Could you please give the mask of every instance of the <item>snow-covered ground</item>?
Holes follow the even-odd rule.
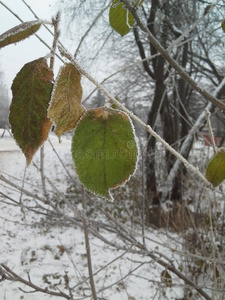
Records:
[[[79,228],[50,222],[46,216],[33,213],[15,205],[12,201],[20,201],[25,205],[36,204],[33,200],[0,180],[0,263],[4,263],[24,279],[28,280],[28,272],[32,282],[43,288],[47,287],[57,291],[57,287],[68,294],[66,287],[66,274],[69,278],[69,287],[74,287],[84,280],[88,275],[85,244],[83,231]],[[181,299],[183,294],[183,283],[177,279],[173,279],[173,285],[166,287],[161,278],[162,268],[146,256],[142,256],[117,250],[105,244],[95,237],[90,236],[90,240],[93,268],[94,273],[102,268],[94,278],[99,299],[122,300]],[[41,179],[40,175],[33,163],[26,169],[24,156],[8,133],[0,140],[0,174],[20,186],[40,196],[42,195]],[[66,193],[69,182],[68,176],[49,142],[45,142],[45,173],[62,193]],[[38,293],[30,293],[32,289],[24,286],[20,283],[6,281],[0,282],[0,300],[15,300],[19,299],[34,300],[56,299],[56,297]],[[175,264],[179,265],[178,257],[170,251],[169,247],[176,248],[176,242],[168,238],[168,236],[152,230],[145,234],[151,239],[146,241],[149,249],[159,251],[175,260]],[[60,157],[72,175],[76,180],[70,153],[71,137],[65,137],[59,145],[57,138],[51,135],[50,139]],[[91,294],[89,280],[74,289],[75,299],[81,299]],[[112,241],[116,241],[117,235],[107,232],[107,238]],[[34,156],[34,163],[39,166],[39,150]],[[115,259],[120,256],[116,261],[110,264]],[[4,195],[11,198],[7,200]],[[160,244],[153,242],[154,240]]]

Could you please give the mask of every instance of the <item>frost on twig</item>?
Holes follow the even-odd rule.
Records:
[[[207,123],[209,133],[212,145],[214,152],[215,155],[217,152],[217,148],[215,142],[215,140],[213,132],[211,123],[210,118],[211,113],[209,111],[207,107],[205,110],[205,111]]]

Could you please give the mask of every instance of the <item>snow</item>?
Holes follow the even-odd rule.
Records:
[[[65,288],[65,275],[67,274],[70,279],[69,283],[72,288],[85,279],[88,274],[84,237],[84,233],[79,227],[71,226],[58,221],[54,222],[44,215],[36,214],[21,207],[15,206],[12,201],[5,199],[0,193],[0,229],[1,245],[0,250],[1,258],[0,262],[5,264],[21,277],[28,280],[28,272],[32,282],[44,288],[48,286],[56,291],[58,287],[66,293],[69,291]],[[93,272],[103,269],[94,277],[98,296],[107,299],[114,300],[137,299],[141,300],[158,299],[179,299],[183,295],[182,288],[182,282],[173,278],[173,287],[167,287],[161,281],[162,268],[148,257],[118,250],[104,243],[97,238],[90,235],[90,243],[92,256]],[[40,175],[34,165],[25,168],[26,161],[16,143],[8,134],[0,139],[0,173],[22,187],[23,183],[23,177],[25,177],[24,188],[43,197]],[[47,140],[45,146],[45,175],[50,178],[60,192],[65,193],[70,183],[68,175],[64,170],[50,144]],[[55,299],[58,297],[37,293],[25,293],[24,290],[29,292],[33,289],[16,282],[2,281],[0,285],[0,299],[7,300],[16,299],[35,300]],[[177,243],[169,241],[168,236],[158,231],[146,230],[146,235],[151,239],[146,241],[148,248],[152,250],[160,251],[171,258],[178,264],[180,259],[169,247],[175,248]],[[62,143],[58,143],[58,138],[51,135],[50,139],[60,157],[68,169],[72,177],[76,180],[70,152],[71,144],[71,137],[63,137]],[[35,203],[33,199],[19,192],[0,181],[0,192],[16,201],[22,200],[23,205],[34,207]],[[74,299],[78,299],[91,294],[88,280],[75,289]],[[100,228],[100,233],[113,242],[119,242],[116,234],[105,232]],[[39,165],[39,151],[34,155],[34,163]],[[53,193],[50,186],[47,186],[49,195]],[[110,264],[109,263],[121,255],[121,257]],[[140,235],[141,231],[137,228],[136,232]],[[141,241],[141,235],[136,237]],[[80,207],[78,202],[76,209]]]

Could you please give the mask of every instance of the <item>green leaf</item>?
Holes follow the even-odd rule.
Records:
[[[127,10],[129,9],[124,8],[124,4],[119,2],[118,0],[114,0],[110,8],[109,15],[109,19],[111,27],[116,31],[122,36],[126,35],[130,30],[134,24],[135,22],[133,15]]]
[[[29,165],[34,154],[44,141],[47,139],[49,131],[51,127],[51,123],[47,116],[47,111],[51,95],[52,87],[53,74],[52,70],[48,68],[47,63],[45,58],[40,58],[36,60],[25,64],[16,76],[11,87],[13,96],[10,111],[9,120],[11,125],[13,136],[26,157],[27,165]]]
[[[39,29],[43,22],[44,21],[38,20],[36,21],[32,21],[23,23],[11,29],[0,35],[0,48],[11,44],[16,43],[25,39],[33,34]]]
[[[225,33],[225,19],[221,24],[222,29]]]
[[[205,176],[208,181],[212,183],[215,187],[220,185],[225,179],[225,148],[219,148],[214,156],[210,161],[207,167]]]
[[[55,133],[59,139],[62,134],[75,128],[77,122],[83,113],[84,113],[85,109],[81,104],[82,94],[82,87],[80,83],[81,77],[80,73],[77,70],[72,64],[65,64],[60,70],[55,83],[53,90],[52,97],[48,113],[48,116],[53,122],[56,126]]]
[[[111,199],[110,189],[113,189],[124,184],[136,170],[136,164],[138,152],[133,130],[129,117],[123,112],[109,108],[103,107],[89,110],[82,116],[80,121],[76,127],[72,143],[72,154],[78,176],[86,189],[100,196]]]

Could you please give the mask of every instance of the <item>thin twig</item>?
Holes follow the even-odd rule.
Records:
[[[181,162],[179,159],[177,159],[170,171],[165,182],[163,186],[160,190],[161,194],[161,200],[160,198],[161,203],[163,203],[167,201],[167,197],[168,193],[172,189],[174,180],[175,180],[177,172],[179,169]],[[186,150],[189,148],[193,138],[201,126],[201,125],[205,120],[205,112],[203,111],[199,116],[195,122],[194,126],[191,129],[187,135],[180,149],[180,153],[181,155],[185,155],[186,154]],[[213,95],[216,97],[225,85],[225,76],[223,79],[213,92]],[[207,104],[207,108],[209,111],[213,110],[213,106],[211,102]],[[219,192],[220,193],[221,192],[217,190],[217,192]]]
[[[141,139],[142,138],[138,137],[139,138],[139,142],[141,157],[141,163],[142,181],[142,242],[144,247],[146,247],[145,238],[145,219],[146,201],[145,184],[145,174],[144,157],[144,152]]]
[[[11,281],[17,281],[22,283],[28,286],[35,290],[33,291],[40,292],[46,294],[55,296],[60,297],[62,297],[66,299],[70,299],[72,298],[68,295],[60,291],[59,293],[57,292],[51,291],[47,288],[44,289],[32,283],[30,280],[28,281],[24,279],[10,269],[9,267],[4,264],[0,264],[0,268],[1,272],[4,272],[6,278],[4,279]]]
[[[76,58],[80,48],[84,40],[87,36],[98,20],[104,12],[111,4],[110,2],[104,9],[100,11],[98,15],[96,16],[92,23],[89,27],[85,33],[82,37],[76,50],[74,56]]]
[[[44,145],[42,145],[40,149],[40,172],[42,185],[43,193],[46,198],[48,198],[48,194],[47,192],[45,180],[44,169],[44,155],[45,157],[44,150]]]
[[[22,190],[24,188],[25,180],[26,173],[27,167],[27,166],[25,165],[23,177],[22,184]],[[23,192],[21,191],[20,199],[19,202],[22,203]]]
[[[59,13],[58,13],[55,18],[52,19],[52,23],[54,27],[54,37],[52,46],[51,50],[50,63],[50,68],[53,72],[55,57],[55,52],[58,39],[59,35],[58,27],[59,19]],[[40,171],[42,184],[43,192],[46,198],[47,197],[48,197],[45,180],[44,169],[44,145],[42,145],[40,151]]]
[[[208,15],[213,8],[217,5],[220,0],[218,0],[212,5],[211,6],[207,12],[208,13],[205,13],[198,19],[187,28],[176,40],[172,42],[170,46],[168,48],[169,53],[175,47],[173,46],[177,47],[180,46],[182,41],[190,32],[194,30],[200,22],[204,19],[206,15]],[[193,37],[190,38],[193,39]]]
[[[56,155],[59,160],[59,161],[67,174],[72,182],[73,183],[75,184],[75,181],[71,174],[69,173],[68,169],[59,155],[56,150],[53,144],[50,139],[49,137],[48,140],[48,141],[51,146],[53,151],[54,151]]]
[[[54,67],[55,55],[56,48],[59,36],[60,32],[59,34],[58,26],[60,18],[60,14],[58,13],[57,13],[56,17],[52,19],[52,23],[54,27],[54,37],[52,46],[51,51],[50,65],[50,69],[53,70]]]
[[[134,245],[140,249],[142,250],[129,249],[131,253],[136,253],[136,254],[148,256],[158,263],[160,265],[167,268],[169,270],[175,274],[180,278],[187,284],[188,284],[196,289],[205,299],[210,300],[212,299],[203,291],[202,287],[198,286],[181,272],[180,271],[176,269],[174,265],[169,263],[168,261],[166,262],[159,257],[163,257],[161,253],[160,255],[159,252],[156,256],[153,252],[146,249],[143,250],[143,245],[142,245],[136,241]],[[119,250],[127,251],[128,247],[122,246],[114,242],[110,241],[89,226],[88,227],[86,226],[87,230],[96,237],[98,238],[107,244]],[[60,211],[59,213],[61,217],[62,215],[64,219],[64,220],[68,220],[75,224],[81,228],[83,226],[74,218],[72,218],[66,215]],[[123,235],[124,242],[125,241],[131,242],[130,241],[130,234],[126,234],[128,235]],[[0,176],[0,179],[2,179],[2,176]],[[52,205],[55,209],[57,208]]]
[[[88,221],[86,211],[86,206],[85,191],[83,185],[82,187],[82,199],[83,217],[83,224],[85,239],[86,251],[88,267],[89,277],[90,284],[91,286],[92,296],[94,300],[97,300],[97,296],[94,279],[92,267],[91,251],[90,248],[89,237],[87,227],[88,229]]]
[[[215,142],[215,140],[213,132],[211,123],[210,118],[211,113],[209,111],[207,107],[205,110],[205,112],[207,123],[208,129],[211,141],[214,152],[215,155],[217,152],[217,148]]]
[[[100,84],[102,85],[111,78],[118,74],[122,72],[124,72],[137,66],[141,64],[145,61],[149,61],[149,62],[156,57],[160,55],[158,52],[157,54],[153,55],[142,60],[138,60],[134,63],[120,69],[111,74],[102,81],[101,82]],[[98,88],[99,87],[95,87],[91,93],[81,102],[84,103],[93,95],[93,94]]]
[[[144,33],[146,33],[148,39],[151,43],[157,50],[165,59],[179,74],[189,85],[206,99],[214,105],[221,109],[221,110],[225,112],[225,104],[223,103],[211,94],[198,85],[185,71],[176,61],[176,60],[172,58],[167,50],[162,47],[162,46],[149,30],[145,24],[141,21],[137,13],[136,9],[132,6],[128,0],[120,0],[125,4],[127,8],[132,14],[137,24]]]
[[[38,195],[26,190],[27,189],[22,188],[18,185],[13,182],[12,182],[6,178],[2,175],[0,173],[0,180],[15,188],[17,190],[22,192],[28,196],[29,196],[35,199],[39,200],[45,204],[47,204],[47,203],[46,199],[41,197]]]
[[[129,252],[134,245],[131,245],[129,248],[120,255],[118,256],[114,259],[109,262],[94,273],[93,272],[93,276],[96,276],[97,274],[105,269],[118,260],[122,258],[125,254],[129,253]],[[80,285],[87,281],[90,278],[88,278],[84,279],[81,283],[80,281],[74,288],[76,288]]]

